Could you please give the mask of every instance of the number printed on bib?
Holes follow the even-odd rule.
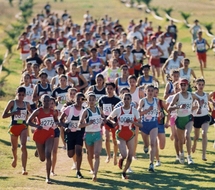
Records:
[[[98,116],[91,116],[89,117],[89,121],[93,120],[94,121],[92,125],[91,123],[91,125],[87,127],[89,132],[90,131],[92,130],[93,131],[101,128],[101,126],[102,120],[100,115],[96,115]]]
[[[134,118],[133,114],[124,114],[120,116],[119,119],[120,124],[125,126],[129,126],[131,124],[126,122],[128,120],[133,121],[134,119]]]
[[[49,130],[49,128],[53,127],[55,122],[54,123],[54,118],[52,117],[47,117],[45,118],[41,118],[40,121],[40,126],[44,127],[43,128],[43,129],[48,130]]]
[[[69,123],[69,127],[68,127],[71,131],[72,132],[80,131],[82,129],[78,128],[78,121],[79,123],[78,119],[77,121],[72,120],[74,121],[72,121]]]
[[[201,50],[205,50],[205,44],[201,43],[202,44],[197,44],[197,49],[201,51]]]
[[[22,124],[24,120],[25,122],[27,115],[27,110],[20,110],[21,114],[20,112],[20,115],[14,115],[14,120],[18,122],[16,123]]]
[[[110,115],[110,114],[112,111],[112,104],[103,104],[103,112],[105,116],[106,114],[106,116]]]

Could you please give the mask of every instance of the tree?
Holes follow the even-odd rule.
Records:
[[[188,18],[192,15],[190,13],[182,12],[181,10],[181,13],[180,11],[181,15],[183,18],[185,22],[185,24],[188,24]]]

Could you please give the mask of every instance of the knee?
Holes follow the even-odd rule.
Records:
[[[110,141],[110,136],[106,134],[105,137],[105,141],[108,142]]]
[[[79,147],[76,151],[76,156],[78,157],[82,156],[82,151]]]
[[[113,143],[116,147],[118,145],[117,142],[117,140],[115,139],[113,139]]]
[[[161,143],[163,144],[160,144],[160,148],[162,151],[165,147],[165,143]]]
[[[100,155],[100,153],[96,152],[94,155],[95,159],[99,159]]]
[[[47,151],[45,154],[46,159],[51,159],[51,151]]]
[[[44,162],[45,161],[45,157],[44,156],[40,157],[42,156],[39,157],[41,162]]]
[[[71,158],[75,155],[72,153],[71,153],[68,152],[67,154],[69,158]]]
[[[27,144],[22,144],[21,146],[21,150],[22,152],[27,150],[26,145]]]
[[[150,144],[151,148],[155,148],[156,146],[156,141],[151,141]]]
[[[14,151],[12,152],[17,151],[17,147],[12,147],[11,150]]]
[[[133,155],[131,154],[129,154],[127,158],[127,159],[130,163],[132,160]]]
[[[207,138],[207,133],[203,131],[202,134],[202,138]]]

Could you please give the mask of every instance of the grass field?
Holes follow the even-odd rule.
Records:
[[[208,139],[207,163],[201,160],[201,138],[198,144],[197,150],[193,157],[195,164],[191,166],[185,165],[174,164],[175,158],[175,153],[173,147],[173,142],[168,138],[170,132],[169,128],[166,132],[167,141],[165,150],[160,152],[162,165],[156,169],[156,173],[147,173],[148,163],[148,156],[143,153],[143,145],[142,140],[139,141],[137,153],[138,159],[132,162],[132,168],[134,173],[130,174],[128,182],[120,179],[120,171],[117,166],[113,166],[112,160],[109,164],[104,164],[105,158],[105,152],[103,149],[97,183],[92,183],[88,164],[86,160],[86,153],[84,156],[82,167],[84,179],[79,180],[75,178],[75,171],[71,170],[72,160],[67,157],[66,153],[63,149],[59,148],[58,159],[56,170],[57,176],[52,177],[54,183],[50,185],[45,184],[45,163],[41,163],[38,159],[34,157],[35,145],[33,141],[28,142],[28,163],[27,168],[29,176],[21,176],[21,163],[19,158],[16,170],[11,167],[11,160],[12,158],[9,137],[7,130],[9,123],[9,119],[4,120],[0,119],[0,190],[11,189],[18,189],[22,190],[33,189],[111,189],[205,189],[215,189],[215,166],[214,161],[215,152],[213,148],[214,134],[214,128],[211,126],[209,130]],[[151,16],[146,14],[142,11],[127,8],[117,0],[66,0],[62,3],[60,2],[54,3],[50,0],[52,6],[52,10],[61,14],[65,8],[67,9],[75,23],[81,24],[83,16],[86,10],[90,10],[90,14],[95,18],[99,19],[106,14],[110,15],[114,19],[119,19],[122,24],[126,27],[129,20],[133,18],[136,22],[146,16],[153,21],[153,26],[162,25],[163,29],[168,23],[165,21],[157,21]],[[167,0],[163,1],[157,0],[152,0],[152,6],[160,6],[159,15],[164,16],[163,8],[174,7],[173,18],[182,19],[180,15],[179,11],[189,12],[193,14],[189,20],[191,22],[197,18],[203,23],[213,21],[214,9],[215,1],[209,0],[183,0],[179,1],[175,0]],[[0,100],[0,115],[6,105],[8,100],[14,97],[14,92],[19,83],[21,71],[21,64],[18,53],[14,50],[13,58],[4,65],[4,69],[0,76],[0,89],[1,93]],[[178,24],[179,35],[179,39],[183,44],[183,49],[187,56],[191,61],[191,66],[199,77],[200,76],[199,67],[195,54],[191,50],[189,30],[182,25],[184,24]],[[6,0],[0,0],[0,13],[1,17],[0,24],[0,37],[4,37],[4,29],[8,27],[8,23],[15,22],[15,16],[19,11],[15,2],[14,7],[10,7]],[[215,69],[213,52],[211,50],[208,54],[208,67],[205,71],[206,81],[206,91],[210,92],[215,89],[214,78]],[[34,8],[34,14],[40,12],[46,2],[41,0],[35,0],[36,4]],[[6,49],[0,44],[0,55],[4,55]],[[205,37],[210,42],[212,38]],[[20,149],[18,153],[20,158]]]

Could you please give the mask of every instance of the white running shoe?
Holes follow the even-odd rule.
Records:
[[[161,166],[161,162],[160,161],[156,161],[155,167],[157,167]]]
[[[133,173],[132,169],[130,167],[127,169],[127,173]]]
[[[193,164],[194,164],[194,163],[191,156],[189,155],[188,157],[187,155],[187,159],[188,165]]]
[[[31,139],[29,135],[27,138],[27,141],[31,141]]]
[[[180,153],[179,158],[179,162],[182,164],[184,164],[184,153]]]
[[[77,168],[76,163],[73,163],[72,167],[71,168],[72,170],[76,170]]]

